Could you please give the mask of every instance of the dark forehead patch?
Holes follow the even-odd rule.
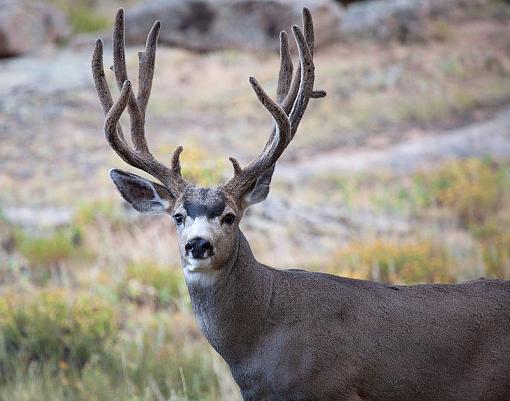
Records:
[[[183,206],[186,211],[187,215],[194,219],[195,218],[201,216],[205,216],[208,218],[212,218],[220,216],[223,212],[226,204],[224,196],[222,192],[214,188],[191,188],[184,193]]]

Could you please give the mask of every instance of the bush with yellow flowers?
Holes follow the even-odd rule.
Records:
[[[482,225],[474,225],[469,228],[474,237],[480,243],[485,267],[485,274],[490,277],[501,278],[510,278],[510,229],[508,225],[494,222],[490,222]]]
[[[334,262],[329,266],[329,271],[349,277],[375,280],[390,283],[404,283],[409,284],[423,282],[452,282],[456,280],[453,271],[453,263],[446,250],[426,240],[421,242],[403,243],[391,241],[376,240],[368,243],[363,242],[355,243],[336,253],[333,258]]]
[[[196,144],[191,144],[185,148],[181,156],[181,164],[183,168],[182,173],[186,179],[198,185],[205,186],[211,186],[218,185],[222,180],[224,164],[221,160],[215,159],[211,159],[210,154],[202,147]]]
[[[453,211],[465,226],[482,223],[495,213],[505,198],[506,185],[510,184],[510,175],[508,167],[489,160],[471,158],[448,162],[438,170],[432,173],[418,175],[415,180],[428,191],[428,200]]]

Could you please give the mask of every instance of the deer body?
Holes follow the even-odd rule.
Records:
[[[282,400],[289,401],[344,401],[452,400],[467,401],[473,400],[498,401],[510,400],[510,282],[499,280],[479,280],[463,284],[443,285],[394,286],[299,270],[278,270],[259,264],[252,254],[245,238],[241,233],[238,256],[230,268],[231,272],[208,286],[188,282],[194,312],[202,330],[210,343],[229,365],[246,401]]]
[[[276,101],[269,97],[253,77],[250,84],[264,108],[272,115],[274,126],[262,153],[244,168],[233,157],[234,176],[224,185],[212,188],[199,188],[182,178],[179,157],[183,147],[176,148],[169,168],[151,154],[145,139],[145,114],[152,83],[159,23],[155,24],[149,33],[145,50],[139,54],[139,89],[136,97],[127,76],[124,51],[124,17],[122,9],[118,11],[113,36],[114,72],[121,94],[114,104],[103,69],[102,41],[96,42],[92,64],[95,85],[105,116],[104,130],[107,141],[124,161],[156,177],[158,183],[118,169],[111,170],[110,176],[125,200],[140,212],[168,214],[174,219],[184,274],[197,320],[208,341],[229,365],[246,401],[510,401],[510,281],[484,280],[452,285],[394,286],[298,270],[277,270],[257,262],[238,225],[246,208],[266,199],[277,160],[292,140],[310,99],[325,97],[325,91],[314,91],[313,26],[309,10],[303,9],[303,32],[295,25],[293,31],[299,54],[299,64],[294,73],[285,32],[280,35],[281,62]],[[130,115],[132,148],[128,143],[119,124],[120,117],[126,107]]]

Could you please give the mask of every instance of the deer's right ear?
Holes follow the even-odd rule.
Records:
[[[114,183],[124,199],[133,206],[133,208],[142,213],[152,213],[150,214],[164,213],[173,206],[175,199],[167,188],[161,185],[131,173],[116,169],[111,169],[109,174]]]

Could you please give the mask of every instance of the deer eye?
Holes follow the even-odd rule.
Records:
[[[181,214],[175,214],[173,217],[176,224],[179,225],[183,224],[184,222],[184,216]]]
[[[235,215],[234,215],[230,213],[224,216],[222,220],[222,223],[227,223],[225,224],[232,225],[234,223],[235,219]]]

